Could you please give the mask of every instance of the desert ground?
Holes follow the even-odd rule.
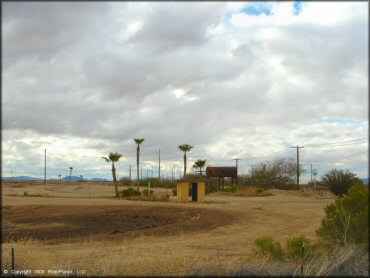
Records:
[[[205,203],[176,203],[176,196],[171,196],[169,202],[158,202],[115,199],[113,185],[104,183],[49,183],[45,185],[39,182],[2,182],[2,273],[10,267],[11,240],[15,240],[16,268],[25,269],[73,269],[73,271],[83,271],[83,275],[180,275],[189,274],[189,270],[208,263],[241,263],[253,254],[255,240],[261,237],[270,236],[283,242],[294,236],[304,235],[312,240],[316,239],[315,231],[320,225],[325,206],[333,201],[333,196],[309,192],[270,190],[274,195],[261,197],[240,197],[214,194],[206,195]],[[168,192],[163,188],[154,188],[154,191]]]

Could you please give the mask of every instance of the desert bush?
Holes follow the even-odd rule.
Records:
[[[353,173],[348,170],[345,171],[341,170],[333,169],[327,173],[323,176],[321,181],[322,185],[327,187],[333,194],[338,195],[342,195],[347,194],[350,187],[356,183],[359,183],[363,185],[362,181]]]
[[[219,191],[224,192],[228,192],[232,193],[236,191],[236,186],[227,186],[227,187],[220,189],[219,190]]]
[[[130,188],[126,188],[128,189],[123,190],[120,195],[122,196],[120,197],[125,197],[140,196],[141,194],[141,192],[136,190],[137,189]]]
[[[119,181],[122,185],[127,186],[133,185],[133,182],[128,178],[126,177],[124,177],[119,180]]]
[[[368,217],[369,213],[368,211],[369,205],[369,192],[368,188],[359,183],[355,183],[349,190],[348,194],[343,197],[338,197],[334,202],[325,208],[325,217],[321,223],[321,227],[317,230],[317,234],[323,238],[341,244],[354,243],[367,244],[369,237],[369,221]]]
[[[256,239],[255,243],[258,248],[258,253],[260,253],[263,255],[268,255],[277,260],[279,260],[283,259],[284,254],[280,242],[274,240],[273,238],[269,237],[264,237]]]
[[[257,197],[268,196],[272,196],[274,195],[270,192],[267,192],[264,190],[260,188],[258,189],[251,187],[248,187],[244,188],[240,188],[236,190],[233,194],[234,196],[249,197]]]
[[[303,236],[297,236],[299,237],[294,237],[288,240],[286,244],[286,254],[289,258],[296,259],[301,257],[302,247],[303,243],[305,244],[304,251],[304,255],[305,259],[311,258],[316,254],[318,250],[322,249],[320,243],[314,244],[310,240]]]
[[[141,180],[140,182],[141,186],[148,186],[148,182],[150,182],[150,186],[154,188],[154,187],[171,188],[176,188],[177,183],[174,181],[167,179],[150,178],[150,179]]]
[[[217,185],[215,184],[208,184],[210,185],[206,185],[205,192],[206,195],[211,194],[209,193],[217,192],[219,189]]]
[[[169,195],[166,193],[159,192],[155,192],[154,194],[147,197],[147,200],[152,201],[160,201],[164,202],[165,201],[169,201]]]
[[[296,189],[296,179],[297,167],[295,161],[282,159],[278,159],[271,162],[261,163],[254,166],[253,171],[251,170],[248,175],[241,177],[240,180],[244,185],[249,186],[265,188],[292,189]],[[301,166],[298,172],[302,173],[306,171],[302,167]]]
[[[143,191],[143,195],[145,196],[152,195],[154,191],[152,190],[150,190],[150,195],[149,193],[148,195],[149,191],[148,189],[144,189]]]

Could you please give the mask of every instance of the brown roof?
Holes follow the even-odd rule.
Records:
[[[207,167],[206,170],[206,176],[209,177],[237,177],[237,168],[235,167]]]

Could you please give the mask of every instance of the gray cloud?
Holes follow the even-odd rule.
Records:
[[[314,139],[320,142],[338,141],[366,136],[367,106],[363,104],[367,96],[367,14],[352,8],[351,15],[331,26],[315,24],[315,18],[310,22],[271,26],[265,24],[235,27],[227,20],[231,12],[225,3],[73,3],[65,2],[39,3],[6,2],[3,6],[3,99],[2,115],[3,127],[10,141],[31,136],[54,136],[53,138],[80,138],[82,146],[98,157],[96,151],[107,153],[111,150],[123,151],[128,162],[135,156],[133,137],[144,137],[143,160],[154,161],[159,147],[168,161],[181,160],[181,153],[177,149],[178,144],[189,143],[195,146],[190,157],[199,158],[204,157],[213,163],[235,163],[230,160],[233,156],[253,156],[302,142],[310,142]],[[350,119],[360,122],[359,126],[354,125],[326,127],[323,121],[332,119],[341,120]],[[278,30],[279,36],[260,36],[264,30],[272,27]],[[9,154],[23,152],[26,146],[16,142],[17,149],[8,149]],[[132,31],[132,24],[139,26],[143,26]],[[25,160],[35,155],[33,150]],[[93,161],[85,167],[95,167]]]

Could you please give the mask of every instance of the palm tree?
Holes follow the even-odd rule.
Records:
[[[200,175],[202,175],[202,167],[203,169],[206,163],[206,160],[203,160],[199,159],[193,164],[193,168],[195,169],[199,168],[200,170]]]
[[[72,178],[72,173],[73,167],[69,167],[70,171],[70,183],[72,180],[71,181]]]
[[[80,180],[82,183],[83,177],[83,175],[80,175]]]
[[[61,183],[61,176],[63,175],[59,174],[58,176],[60,180]]]
[[[116,198],[120,197],[119,196],[117,184],[116,172],[115,163],[116,161],[117,163],[122,156],[122,155],[117,152],[113,153],[114,152],[110,152],[108,158],[106,157],[102,157],[105,161],[109,163],[110,161],[112,164],[112,173],[115,190]]]
[[[139,175],[139,167],[140,161],[139,163],[140,157],[140,143],[141,145],[144,141],[144,138],[138,139],[140,138],[134,138],[134,140],[137,145],[137,191],[139,191],[139,182],[140,184]]]
[[[182,144],[184,145],[179,145],[178,148],[182,151],[184,152],[184,178],[186,174],[187,165],[186,156],[186,152],[190,151],[190,150],[194,147],[188,144]]]

